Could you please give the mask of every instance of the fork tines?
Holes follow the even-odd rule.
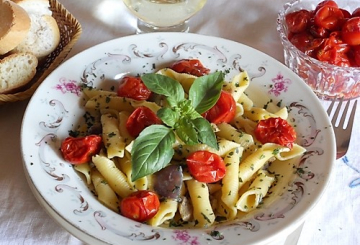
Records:
[[[346,116],[350,106],[350,100],[347,101],[344,109],[341,115],[340,121],[337,123],[338,118],[341,111],[343,100],[343,98],[341,98],[332,117],[331,117],[331,113],[336,103],[336,99],[334,99],[327,110],[327,113],[332,120],[331,121],[333,127],[337,127],[341,125],[341,128],[346,129],[348,125],[349,126],[348,130],[351,130],[353,123],[355,115],[357,104],[357,100],[353,103],[347,125],[345,125]]]

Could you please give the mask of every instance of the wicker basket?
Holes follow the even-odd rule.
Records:
[[[38,87],[49,74],[62,63],[74,45],[80,37],[82,30],[80,23],[64,8],[62,4],[55,0],[49,0],[50,6],[51,11],[52,9],[53,16],[56,20],[60,31],[60,42],[57,48],[44,60],[38,65],[36,74],[30,83],[20,91],[12,94],[4,94],[0,95],[0,105],[2,104],[24,100],[30,98]]]

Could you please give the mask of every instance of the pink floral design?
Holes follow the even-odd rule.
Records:
[[[61,91],[63,94],[68,93],[72,93],[77,95],[78,96],[80,95],[81,89],[80,84],[79,86],[75,80],[69,80],[65,78],[61,78],[59,82],[60,83],[55,86],[55,89]]]
[[[271,87],[269,91],[269,94],[275,94],[273,95],[278,96],[282,93],[280,92],[287,92],[288,87],[287,84],[291,84],[291,80],[287,78],[284,78],[282,74],[281,75],[280,71],[276,77],[272,79],[273,85],[271,85]]]
[[[192,236],[190,236],[187,230],[174,230],[174,234],[176,234],[172,236],[175,241],[178,241],[181,242],[177,244],[186,245],[199,245],[198,237]]]

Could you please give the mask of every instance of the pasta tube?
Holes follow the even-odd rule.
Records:
[[[193,215],[195,222],[195,226],[200,227],[208,227],[212,225],[215,220],[215,215],[212,208],[210,201],[209,192],[209,190],[206,184],[195,180],[188,180],[186,182],[189,194],[192,202],[193,208]]]
[[[227,218],[230,220],[235,219],[237,211],[235,205],[239,198],[238,192],[239,190],[239,178],[238,180],[239,164],[243,149],[242,147],[237,147],[227,153],[224,159],[224,162],[226,166],[226,174],[222,180],[221,194],[221,199],[223,203],[227,206],[228,210],[227,214],[228,216]]]
[[[125,145],[124,139],[120,136],[118,125],[119,125],[117,118],[113,116],[110,114],[105,114],[101,116],[102,131],[102,136],[104,144],[107,150],[107,154],[108,158],[119,157],[124,157]]]
[[[125,174],[118,169],[113,161],[104,156],[96,155],[92,157],[92,160],[98,170],[104,177],[104,178],[108,183],[113,190],[122,198],[127,196],[133,192],[133,190],[127,181]]]
[[[247,157],[240,163],[239,170],[239,179],[242,184],[250,180],[255,173],[268,162],[271,158],[276,157],[282,152],[285,152],[290,150],[289,148],[280,146],[280,145],[275,144],[271,143],[267,143]]]
[[[178,202],[172,199],[168,199],[160,203],[160,206],[158,211],[155,216],[150,219],[147,223],[152,226],[158,226],[162,224],[166,221],[174,218],[178,208]]]
[[[107,207],[111,209],[116,212],[119,212],[118,199],[115,193],[111,187],[109,186],[107,182],[97,169],[93,168],[91,172],[91,178],[94,185],[94,187],[98,197],[98,200]]]
[[[275,178],[271,176],[269,176],[267,172],[262,170],[259,170],[259,172],[247,191],[243,194],[237,202],[236,207],[240,210],[244,212],[249,212],[257,208],[261,202],[263,197],[266,196],[267,193],[272,183],[274,182]]]

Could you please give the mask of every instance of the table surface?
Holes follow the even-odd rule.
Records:
[[[35,198],[28,185],[24,174],[20,149],[20,132],[22,120],[28,101],[0,105],[0,133],[1,137],[0,146],[0,244],[84,244],[79,240],[69,233],[52,218],[45,211]],[[360,223],[360,152],[357,150],[360,144],[360,114],[358,109],[356,117],[350,149],[347,156],[336,161],[334,173],[326,192],[305,222],[298,243],[297,237],[301,229],[287,239],[286,244],[310,245],[325,244],[360,244],[360,234],[358,230]],[[202,11],[190,20],[190,32],[225,38],[253,47],[283,62],[283,52],[276,29],[277,11],[284,5],[285,0],[264,0],[250,1],[228,0],[209,0]],[[59,0],[82,24],[83,32],[81,37],[67,58],[97,44],[116,38],[135,34],[136,19],[128,13],[121,0]]]

